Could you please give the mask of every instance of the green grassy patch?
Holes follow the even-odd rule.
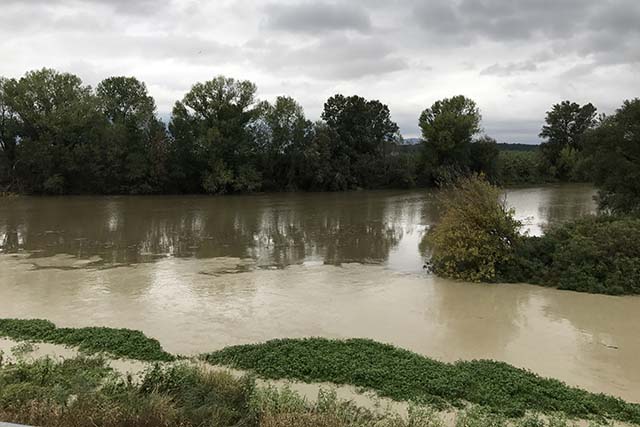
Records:
[[[78,357],[62,361],[47,359],[31,361],[21,359],[13,363],[0,363],[0,420],[44,427],[219,427],[226,426],[249,427],[290,427],[294,426],[325,427],[445,427],[444,419],[433,408],[410,403],[407,413],[403,415],[379,408],[367,409],[356,405],[352,401],[338,400],[336,390],[320,388],[317,399],[307,400],[287,387],[259,387],[252,376],[238,378],[227,372],[214,371],[183,363],[161,365],[156,364],[143,373],[139,380],[122,376],[110,369],[103,357]],[[578,427],[560,414],[554,414],[546,420],[534,415],[511,421],[480,406],[475,406],[456,413],[455,427]],[[591,423],[591,427],[605,426]]]
[[[121,357],[144,361],[170,361],[176,358],[172,355],[167,353],[156,339],[150,338],[139,331],[102,327],[68,328],[58,328],[50,321],[38,319],[0,319],[0,336],[18,340],[36,341],[73,346],[78,348],[82,351],[90,353],[98,353],[105,352],[117,357]]]
[[[339,384],[349,384],[374,390],[380,394],[398,400],[412,400],[425,403],[460,406],[464,401],[485,406],[498,413],[512,417],[522,417],[527,410],[546,412],[563,412],[569,416],[585,418],[603,417],[640,424],[640,405],[627,403],[620,399],[575,388],[553,379],[547,379],[525,370],[516,368],[505,363],[484,360],[459,362],[452,364],[440,362],[406,350],[364,339],[334,340],[319,338],[285,339],[269,341],[265,343],[230,347],[205,355],[205,360],[213,364],[220,364],[253,371],[264,377],[272,379],[293,379],[308,382],[331,382]]]

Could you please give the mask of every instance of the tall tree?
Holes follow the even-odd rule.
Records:
[[[640,213],[640,98],[625,101],[615,114],[604,118],[595,130],[588,132],[585,151],[595,184],[599,189],[599,204],[602,209],[620,213]]]
[[[9,106],[9,100],[5,88],[8,82],[6,78],[0,76],[0,189],[4,185],[10,189],[14,183],[14,168],[16,160],[17,140],[17,132],[15,115],[11,110]]]
[[[582,106],[568,100],[552,106],[551,110],[546,113],[545,123],[539,135],[545,142],[541,144],[541,149],[546,159],[555,169],[556,176],[561,179],[569,179],[575,162],[566,160],[577,158],[576,152],[582,151],[585,133],[595,125],[596,109],[593,105],[589,103]]]
[[[423,145],[423,155],[422,159],[425,177],[428,183],[432,184],[444,178],[447,174],[466,171],[469,169],[470,159],[470,146],[475,135],[480,132],[481,115],[476,103],[472,100],[461,95],[447,98],[435,102],[431,107],[424,110],[419,119],[419,125],[422,131]]]
[[[105,150],[110,167],[106,170],[110,175],[107,181],[111,183],[110,192],[147,193],[161,190],[166,163],[166,135],[164,126],[156,115],[156,107],[153,98],[149,95],[145,84],[132,77],[111,77],[102,81],[96,88],[99,109],[110,124]]]
[[[5,91],[9,108],[15,115],[20,143],[17,150],[16,171],[20,178],[20,183],[24,191],[54,193],[91,191],[90,185],[93,180],[94,164],[97,156],[92,151],[95,141],[100,139],[104,122],[97,111],[95,98],[90,87],[84,86],[78,76],[49,69],[28,72],[22,79],[5,81]]]
[[[266,188],[275,189],[292,189],[297,187],[301,169],[305,167],[303,155],[312,135],[312,123],[305,117],[303,107],[292,98],[284,96],[279,96],[273,105],[264,102],[262,108],[260,121],[264,130],[261,134],[261,142],[260,146],[264,184]]]
[[[328,128],[336,138],[333,144],[332,157],[342,170],[337,172],[347,178],[347,186],[372,186],[372,182],[381,171],[374,166],[374,161],[384,157],[389,150],[389,146],[399,140],[399,126],[391,118],[388,106],[377,100],[370,100],[357,96],[344,96],[339,94],[327,99],[321,118],[326,122]]]
[[[179,172],[177,178],[182,181],[181,190],[186,191],[196,191],[200,189],[212,193],[223,193],[231,191],[250,191],[258,189],[260,185],[260,177],[255,168],[255,142],[250,131],[250,124],[258,117],[259,109],[255,97],[256,87],[253,83],[220,76],[206,82],[195,84],[182,100],[175,103],[169,129],[175,140],[175,166]]]

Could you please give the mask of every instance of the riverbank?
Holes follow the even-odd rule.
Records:
[[[89,424],[98,427],[228,426],[265,427],[289,427],[298,426],[321,427],[524,427],[569,427],[586,426],[586,421],[569,420],[561,413],[545,415],[531,413],[520,419],[508,419],[479,406],[470,406],[451,412],[440,412],[429,406],[407,403],[404,411],[398,412],[391,406],[362,407],[351,399],[342,399],[334,387],[320,387],[314,397],[307,398],[286,385],[263,384],[251,376],[211,369],[186,362],[172,362],[150,366],[137,376],[124,375],[113,369],[105,358],[80,356],[66,359],[26,359],[21,349],[16,349],[14,359],[0,364],[0,420],[50,427],[83,427]],[[618,425],[598,418],[589,422],[592,427]]]
[[[306,382],[329,382],[365,388],[386,397],[401,401],[412,401],[433,406],[443,411],[463,408],[470,404],[483,406],[492,413],[507,417],[522,417],[529,411],[548,414],[554,412],[577,418],[604,418],[640,424],[640,405],[625,402],[620,399],[569,387],[557,380],[545,379],[534,374],[502,363],[490,361],[477,361],[446,364],[402,349],[368,340],[348,340],[305,339],[301,340],[280,340],[254,345],[230,347],[201,357],[207,363],[243,369],[269,379],[291,379]],[[148,347],[158,342],[140,332],[107,328],[81,329],[59,328],[47,321],[33,320],[1,319],[0,324],[0,335],[14,339],[64,343],[67,336],[82,337],[73,341],[73,345],[80,347],[91,353],[102,352],[117,356],[123,354],[122,347],[128,348],[127,357],[140,360],[165,362],[171,360],[161,348],[150,354]],[[96,341],[102,342],[98,348]]]

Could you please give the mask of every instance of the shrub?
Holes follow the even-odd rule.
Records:
[[[512,210],[507,208],[498,188],[490,184],[479,175],[459,179],[440,199],[443,209],[443,213],[440,222],[427,233],[426,245],[431,251],[430,267],[435,273],[451,278],[475,281],[495,281],[498,266],[509,262],[512,256],[514,243],[518,238],[519,222],[514,219]]]
[[[599,205],[602,210],[618,213],[640,213],[640,97],[632,100],[626,100],[616,113],[601,120],[599,126],[588,134],[585,151],[594,181],[599,190]]]
[[[498,156],[497,175],[499,183],[503,185],[538,184],[555,181],[554,171],[550,171],[551,167],[542,156],[540,152],[536,151],[501,151]]]
[[[574,291],[619,295],[640,293],[640,218],[605,216],[590,216],[567,223],[550,227],[542,237],[525,237],[518,242],[513,259],[503,267],[499,275],[501,280],[513,282],[525,281]]]

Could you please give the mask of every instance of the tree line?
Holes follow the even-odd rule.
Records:
[[[392,119],[388,106],[376,100],[337,94],[326,100],[319,122],[307,119],[302,108],[293,98],[281,95],[272,102],[257,100],[255,83],[220,76],[195,85],[174,105],[168,126],[159,119],[155,104],[144,83],[132,77],[109,77],[93,88],[83,84],[78,76],[49,69],[29,71],[19,79],[0,78],[0,189],[16,193],[61,194],[99,193],[104,194],[199,193],[217,194],[260,191],[302,190],[335,191],[361,188],[402,188],[437,185],[461,174],[482,173],[494,182],[514,180],[513,159],[501,156],[495,140],[482,133],[480,112],[474,100],[461,96],[438,100],[418,117],[423,139],[419,150],[405,150],[398,126]],[[600,159],[598,150],[609,145],[626,144],[624,127],[637,122],[638,100],[627,101],[616,115],[596,118],[596,107],[566,102],[553,106],[548,113],[540,136],[546,139],[536,156],[538,180],[604,179],[584,154]],[[618,160],[608,155],[605,160],[609,166]],[[588,141],[595,138],[599,143],[590,145]]]

